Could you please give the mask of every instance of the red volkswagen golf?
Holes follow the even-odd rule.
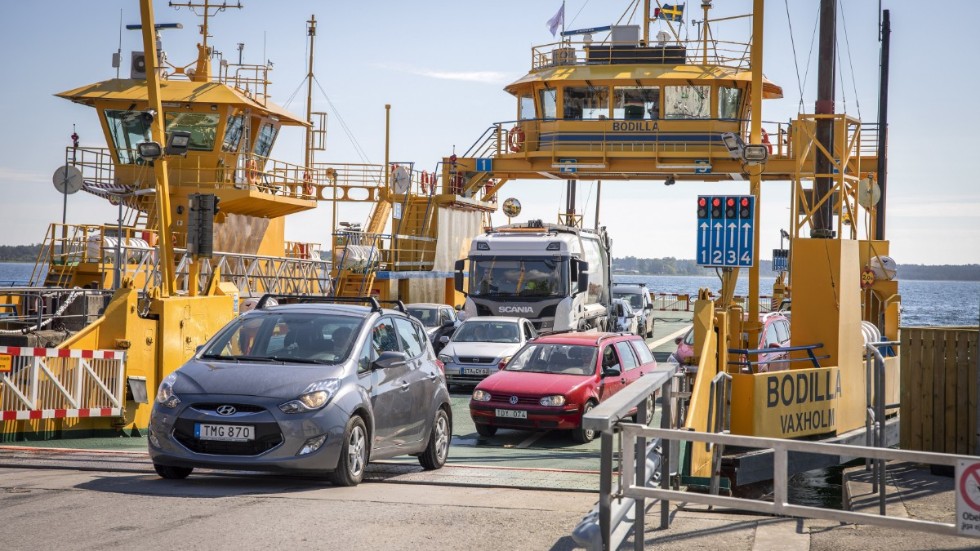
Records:
[[[656,369],[657,364],[644,340],[637,335],[602,333],[568,333],[537,338],[520,349],[502,369],[482,381],[473,392],[470,403],[470,413],[480,436],[493,436],[499,428],[540,430],[547,429],[571,429],[574,439],[579,442],[588,442],[595,437],[594,431],[582,429],[582,415],[644,374]]]

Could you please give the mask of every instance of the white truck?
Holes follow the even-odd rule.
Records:
[[[457,261],[455,267],[455,288],[467,296],[464,309],[468,317],[479,316],[515,316],[528,318],[539,332],[584,331],[592,329],[605,330],[609,327],[608,314],[611,301],[611,242],[603,228],[598,231],[542,223],[539,219],[523,224],[515,224],[494,229],[474,238],[467,259]]]

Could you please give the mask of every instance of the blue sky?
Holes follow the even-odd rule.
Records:
[[[328,150],[316,159],[325,162],[383,162],[385,103],[392,104],[392,158],[432,169],[441,157],[466,150],[493,122],[515,119],[515,102],[501,87],[527,73],[532,46],[553,42],[545,23],[562,4],[557,0],[327,2],[307,0],[242,0],[245,10],[228,10],[213,19],[212,44],[229,59],[237,60],[236,44],[243,41],[245,63],[274,62],[272,100],[284,104],[302,84],[306,71],[305,21],[314,13],[319,21],[315,64],[318,83],[328,98],[316,91],[313,109],[329,112]],[[928,20],[914,2],[883,1],[892,17],[888,235],[896,262],[938,264],[980,263],[980,188],[968,169],[969,147],[980,120],[972,97],[978,80],[964,60],[975,45],[975,22],[980,19],[980,3],[967,0],[930,1]],[[54,97],[55,93],[115,76],[110,60],[118,46],[120,10],[124,24],[139,22],[138,0],[49,0],[0,3],[0,51],[4,51],[4,85],[0,90],[0,111],[5,125],[0,137],[0,195],[6,208],[0,220],[0,245],[40,242],[49,222],[61,220],[62,198],[50,184],[75,123],[83,146],[103,146],[104,141],[94,110]],[[694,258],[695,250],[695,195],[748,193],[748,183],[683,183],[667,188],[660,182],[609,182],[603,184],[600,219],[612,232],[615,256]],[[813,111],[816,81],[813,37],[818,0],[766,1],[764,73],[783,87],[785,99],[764,102],[763,119],[786,122],[799,111],[800,95],[796,66],[808,75],[803,90],[804,111]],[[878,44],[878,1],[840,0],[838,108],[869,122],[877,120]],[[508,183],[502,194],[519,198],[525,207],[522,217],[553,221],[564,202],[565,182],[530,180]],[[184,23],[183,30],[164,31],[164,48],[175,65],[193,62],[198,20],[186,9],[175,10],[157,0],[156,21]],[[789,182],[763,183],[762,257],[779,244],[779,229],[789,227]],[[566,18],[569,29],[615,23],[629,2],[567,0]],[[331,227],[330,208],[326,206],[289,219],[287,239],[325,243]],[[114,223],[117,210],[104,201],[81,193],[68,197],[68,223]],[[302,132],[282,134],[272,156],[301,163]],[[715,37],[740,41],[747,37],[743,22],[724,22],[714,26]],[[748,12],[751,0],[717,1],[715,17]],[[594,182],[584,181],[579,187],[580,208],[593,220]],[[123,56],[142,48],[139,32],[122,31]],[[365,206],[341,206],[341,219],[360,221],[368,215]],[[301,90],[287,107],[301,115],[305,99]],[[494,223],[506,223],[499,213]]]

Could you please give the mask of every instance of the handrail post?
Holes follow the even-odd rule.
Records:
[[[611,432],[603,431],[600,437],[600,472],[599,495],[599,524],[603,550],[609,550],[611,546],[612,535],[611,520],[612,486],[613,436]]]

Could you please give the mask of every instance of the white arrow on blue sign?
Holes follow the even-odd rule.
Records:
[[[750,267],[754,265],[754,196],[698,196],[697,250],[696,257],[699,265],[714,267]]]

